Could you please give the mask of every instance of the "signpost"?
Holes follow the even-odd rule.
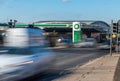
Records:
[[[73,38],[73,43],[77,43],[82,41],[82,34],[80,22],[73,22],[73,26],[72,30],[73,28],[72,33],[72,38],[73,36],[72,40]]]

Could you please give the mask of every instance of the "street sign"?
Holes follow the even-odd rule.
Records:
[[[71,29],[73,29],[72,33],[73,37],[72,40],[73,38],[73,43],[77,43],[82,41],[82,34],[80,22],[73,22],[73,28]]]

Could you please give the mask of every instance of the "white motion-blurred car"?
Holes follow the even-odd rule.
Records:
[[[76,47],[94,47],[96,44],[96,40],[93,38],[87,38],[87,39],[81,42],[74,45]]]
[[[33,75],[41,72],[47,69],[54,59],[54,52],[53,54],[52,50],[47,49],[44,42],[45,41],[43,33],[44,32],[37,28],[11,28],[7,30],[4,39],[5,43],[4,44],[4,49],[7,51],[1,54],[0,55],[0,81],[12,81],[22,79]]]
[[[97,47],[98,49],[109,50],[110,48],[110,40],[106,40],[106,41],[102,43],[102,44]],[[115,49],[115,40],[113,40],[112,43],[112,49]]]

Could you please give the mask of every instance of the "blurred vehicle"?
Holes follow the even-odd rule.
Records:
[[[74,44],[74,47],[94,47],[96,44],[96,40],[93,38],[87,38],[87,39],[79,43]]]
[[[72,39],[62,39],[61,42],[65,43],[70,44],[72,43]]]
[[[43,33],[39,28],[10,28],[6,31],[4,39],[4,49],[7,49],[6,53],[0,54],[0,81],[12,81],[22,79],[27,77],[32,76],[45,70],[48,68],[54,59],[54,52],[53,54],[52,50],[48,49],[47,48],[44,41],[45,41]]]
[[[110,40],[106,40],[106,41],[101,44],[101,45],[96,48],[101,49],[107,50],[110,49]],[[112,43],[112,49],[115,49],[115,40],[113,40]]]
[[[69,38],[64,39],[66,38],[61,38],[60,40],[60,38],[56,41],[58,42],[62,45],[69,47],[72,47],[73,43],[72,44],[72,39],[67,39]]]

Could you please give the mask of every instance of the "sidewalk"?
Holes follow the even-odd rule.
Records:
[[[118,62],[119,56],[118,54],[113,54],[113,56],[107,55],[96,59],[90,62],[89,62],[86,64],[82,66],[80,66],[74,70],[71,74],[66,75],[58,79],[54,80],[55,81],[113,81],[116,68]]]

